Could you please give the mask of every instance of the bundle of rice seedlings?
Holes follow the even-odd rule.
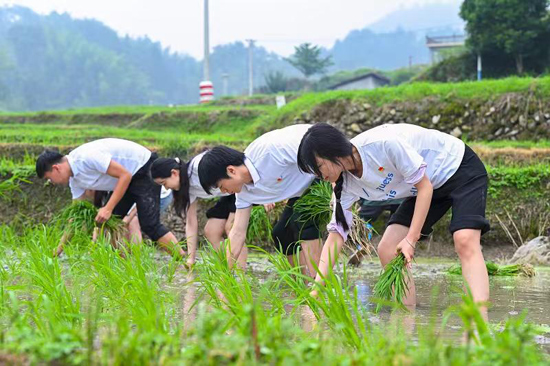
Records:
[[[101,233],[112,244],[114,248],[119,248],[122,242],[125,230],[125,226],[122,220],[115,216],[111,216],[111,218],[102,224],[96,224],[95,218],[99,210],[91,203],[84,200],[78,200],[73,202],[62,211],[56,218],[56,220],[63,230],[64,234],[59,245],[56,249],[53,255],[58,255],[62,252],[64,244],[75,235],[84,235],[90,237],[95,242]]]
[[[391,301],[393,298],[398,305],[403,306],[403,299],[408,291],[409,273],[406,268],[406,260],[402,252],[389,262],[381,273],[373,291],[373,296],[378,299],[382,300]],[[378,311],[382,304],[377,304],[377,311]]]
[[[260,240],[270,243],[273,241],[271,233],[272,229],[272,225],[269,217],[263,205],[261,205],[252,207],[247,234],[247,242],[256,242]]]
[[[536,272],[533,266],[529,264],[498,265],[492,262],[486,262],[487,271],[489,276],[521,276],[531,277],[535,276]],[[447,273],[457,275],[462,275],[462,269],[460,265],[454,265],[447,270]]]
[[[318,224],[321,229],[325,227],[330,222],[332,214],[332,209],[330,204],[333,192],[331,183],[324,181],[320,181],[310,187],[309,191],[296,202],[293,209],[299,214],[298,221],[301,222],[305,222],[312,221]]]
[[[77,200],[72,203],[61,212],[57,219],[61,222],[62,226],[67,230],[72,232],[83,231],[91,236],[93,229],[97,226],[95,219],[99,210],[91,203],[84,200]],[[123,223],[121,219],[112,215],[111,218],[101,225],[101,228],[113,232],[119,231],[123,229]]]
[[[308,193],[295,202],[294,209],[299,215],[298,222],[306,222],[312,219],[318,226],[322,231],[330,221],[332,216],[333,209],[331,206],[332,192],[333,194],[332,186],[329,182],[321,181],[311,186]],[[351,257],[357,257],[359,262],[362,257],[371,255],[373,247],[369,239],[370,229],[368,229],[365,221],[361,219],[356,209],[353,209],[353,224],[344,248]]]

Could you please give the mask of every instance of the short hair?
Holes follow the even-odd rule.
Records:
[[[65,156],[56,151],[50,150],[44,150],[39,156],[36,161],[36,172],[38,177],[42,179],[46,173],[51,171],[53,165],[58,164],[63,160],[64,157]]]
[[[225,146],[217,146],[212,149],[203,155],[198,167],[199,180],[204,190],[210,195],[212,188],[216,188],[220,180],[230,178],[227,174],[227,167],[231,165],[234,166],[240,166],[244,164],[245,154],[236,150]]]

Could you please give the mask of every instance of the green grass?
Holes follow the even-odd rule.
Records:
[[[191,133],[184,131],[159,131],[92,125],[61,125],[57,126],[47,125],[20,125],[0,124],[0,142],[7,143],[20,143],[39,144],[55,146],[69,146],[81,144],[93,140],[108,137],[114,137],[128,139],[144,145],[152,146],[157,145],[168,145],[176,143],[183,145],[193,143],[197,141],[216,142],[223,142],[230,143],[243,140],[239,136],[237,129],[235,134],[225,134]]]
[[[166,112],[166,113],[185,112],[200,112],[223,111],[230,111],[242,109],[265,112],[270,111],[276,108],[275,103],[272,105],[247,105],[243,107],[235,106],[221,106],[213,104],[191,105],[180,105],[172,107],[164,106],[150,106],[138,105],[134,106],[130,105],[112,106],[85,108],[58,110],[53,110],[34,112],[0,112],[0,117],[5,116],[41,116],[45,114],[62,115],[69,115],[90,114],[94,115],[105,114],[148,114]]]
[[[536,78],[526,78],[512,77],[507,79],[462,82],[458,83],[430,83],[422,82],[405,84],[394,87],[383,87],[372,90],[350,91],[330,91],[319,93],[306,93],[283,108],[272,113],[265,123],[271,126],[279,127],[305,112],[309,111],[315,106],[327,102],[342,99],[361,101],[376,106],[391,103],[407,101],[412,102],[428,97],[436,97],[442,100],[466,100],[471,99],[484,100],[507,93],[518,93],[532,91],[541,97],[550,97],[550,77]]]

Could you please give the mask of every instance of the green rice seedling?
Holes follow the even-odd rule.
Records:
[[[403,303],[403,299],[406,295],[408,291],[409,273],[406,267],[406,260],[403,254],[401,253],[389,262],[381,273],[377,282],[374,287],[373,294],[375,298],[382,300],[391,301],[393,298],[399,306],[404,307]],[[380,307],[380,304],[377,305],[377,311]]]
[[[9,178],[0,181],[0,200],[8,200],[11,194],[21,191],[20,186],[20,182],[24,182],[31,183],[21,178],[17,175],[14,175]]]
[[[367,348],[369,343],[371,327],[366,314],[366,310],[358,297],[357,288],[353,285],[353,291],[350,287],[348,279],[347,266],[343,265],[343,271],[342,276],[337,275],[333,270],[332,263],[333,259],[329,257],[329,270],[326,276],[322,276],[323,285],[315,284],[315,288],[318,292],[317,296],[311,297],[312,310],[323,314],[325,320],[333,332],[342,337],[343,343],[355,350],[363,350]]]
[[[59,244],[54,252],[54,256],[59,255],[63,250],[66,243],[70,240],[77,239],[83,239],[87,241],[91,238],[94,242],[99,236],[105,236],[114,248],[119,248],[123,242],[123,236],[126,229],[125,225],[121,219],[115,216],[111,216],[108,220],[99,226],[95,221],[98,210],[92,203],[84,200],[77,200],[72,203],[61,212],[56,218],[56,222],[63,230],[63,235],[60,240]]]
[[[486,266],[487,270],[489,276],[521,276],[532,277],[536,274],[535,270],[533,266],[529,264],[498,265],[498,264],[491,262],[486,262]],[[462,275],[462,269],[460,265],[454,265],[447,270],[447,273],[457,275]]]
[[[257,242],[260,240],[265,241],[268,243],[272,243],[273,241],[271,234],[272,230],[272,225],[268,216],[268,214],[262,205],[252,207],[247,234],[246,242]]]
[[[332,185],[324,180],[312,185],[308,192],[295,203],[294,209],[299,215],[297,222],[305,222],[312,221],[318,224],[319,228],[323,230],[331,219],[333,210],[331,206],[332,192],[333,194]],[[356,253],[360,247],[360,252],[368,256],[372,252],[373,248],[368,238],[370,229],[368,229],[365,221],[361,219],[355,207],[353,210],[353,220],[352,229],[350,230],[348,239],[345,245],[347,252],[352,253]]]
[[[84,231],[88,235],[92,235],[94,227],[96,227],[95,217],[97,216],[98,209],[90,202],[83,200],[76,200],[65,209],[61,213],[58,217],[58,220],[62,222],[63,227],[70,232]],[[107,230],[113,233],[116,233],[122,230],[123,226],[122,221],[117,217],[113,216],[100,226],[102,229]]]
[[[322,181],[311,186],[308,192],[298,200],[296,202],[293,209],[299,214],[298,221],[301,222],[305,222],[312,221],[318,223],[319,227],[323,228],[331,221],[332,209],[330,205],[333,191],[330,182]]]

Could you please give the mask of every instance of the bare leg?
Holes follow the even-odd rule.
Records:
[[[312,278],[315,278],[316,274],[315,268],[318,267],[320,259],[322,248],[322,241],[319,239],[315,239],[313,240],[303,241],[301,244],[301,254],[304,253],[300,257],[300,263],[302,267],[306,269],[307,273],[304,273]]]
[[[223,240],[223,236],[225,232],[225,225],[227,220],[223,219],[214,218],[210,218],[207,222],[204,229],[205,235],[210,244],[212,245],[215,250],[219,250],[220,244]]]
[[[134,216],[130,221],[128,224],[127,240],[131,243],[134,244],[138,244],[142,243],[143,238],[142,237],[141,228],[137,216]]]
[[[489,301],[489,283],[487,270],[482,252],[480,243],[481,231],[474,229],[464,229],[456,231],[453,235],[455,244],[455,249],[461,262],[463,276],[472,294],[474,301],[478,303],[483,303]],[[481,306],[483,316],[487,319],[487,310],[485,306]]]
[[[61,255],[63,253],[65,244],[69,241],[72,235],[67,231],[65,231],[61,237],[59,245],[55,248],[53,253],[53,257],[57,257]]]
[[[388,226],[384,233],[382,238],[378,246],[378,255],[382,265],[384,268],[396,255],[396,247],[406,236],[409,230],[409,228],[405,226],[397,224],[393,224]],[[411,271],[409,270],[409,280],[408,286],[409,290],[403,301],[404,305],[409,306],[416,305],[416,293],[414,281]]]
[[[246,245],[243,245],[241,251],[237,260],[238,267],[243,270],[245,270],[247,265],[248,249]]]
[[[157,241],[161,249],[172,255],[178,255],[182,257],[187,253],[183,250],[180,246],[176,237],[172,232],[168,232],[168,233],[161,237]]]

